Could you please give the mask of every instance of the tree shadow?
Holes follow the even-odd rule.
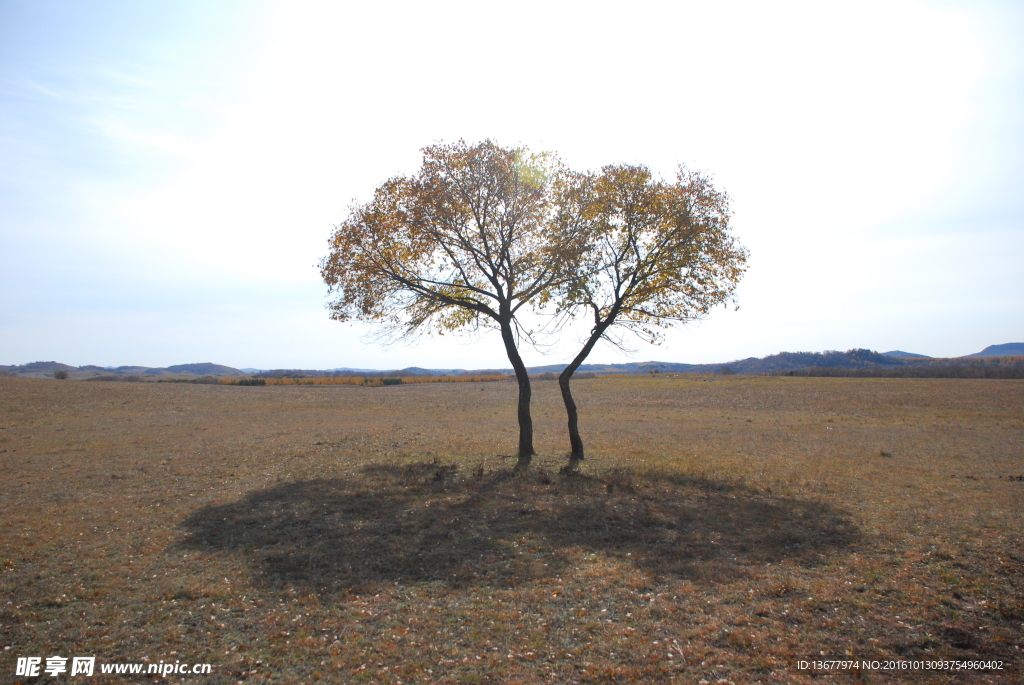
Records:
[[[508,586],[564,573],[585,553],[600,553],[656,575],[715,581],[750,572],[753,567],[786,559],[810,565],[855,543],[860,534],[844,513],[820,502],[775,496],[738,485],[660,473],[637,474],[619,470],[596,477],[505,470],[462,477],[455,466],[432,462],[404,466],[370,465],[356,477],[297,481],[257,491],[236,502],[202,508],[180,524],[187,534],[180,544],[191,549],[243,552],[259,584],[302,586],[318,592],[364,589],[386,582],[442,582],[458,588],[468,585]]]

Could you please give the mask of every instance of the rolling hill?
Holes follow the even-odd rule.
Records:
[[[968,357],[991,357],[1014,356],[1024,356],[1024,343],[1005,343],[1007,344],[992,345],[987,347],[980,352],[970,355],[965,355]]]

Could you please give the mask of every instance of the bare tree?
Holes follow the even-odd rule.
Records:
[[[572,222],[555,223],[554,186],[563,169],[550,155],[532,154],[525,148],[507,149],[487,140],[474,146],[461,142],[425,147],[422,168],[414,177],[394,177],[378,187],[371,202],[352,207],[348,218],[333,230],[329,254],[320,262],[320,272],[334,298],[328,305],[333,319],[343,321],[354,319],[377,322],[399,338],[426,331],[447,332],[497,328],[518,381],[519,467],[528,467],[534,452],[530,380],[517,345],[529,335],[518,318],[526,305],[543,306],[572,275],[583,245]]]
[[[674,184],[657,180],[646,166],[616,165],[604,167],[600,173],[567,174],[560,186],[558,229],[586,236],[588,248],[578,264],[575,279],[565,281],[559,292],[559,310],[564,317],[587,316],[593,325],[578,354],[558,377],[567,415],[571,451],[568,468],[573,470],[584,457],[584,446],[578,430],[578,412],[570,388],[571,377],[603,337],[617,344],[617,338],[609,337],[615,327],[627,331],[650,343],[658,342],[666,328],[703,318],[715,306],[733,298],[735,288],[744,272],[748,252],[729,233],[729,196],[715,189],[708,178],[681,166]]]

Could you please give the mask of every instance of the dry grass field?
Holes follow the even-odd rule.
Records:
[[[559,475],[566,441],[556,383],[535,383],[538,457],[530,473],[513,473],[515,383],[509,382],[358,386],[233,386],[0,379],[0,682],[14,682],[16,656],[93,655],[103,662],[209,662],[214,674],[163,681],[209,683],[618,683],[1021,682],[1024,632],[1024,382],[1012,380],[731,377],[604,377],[575,384],[588,458],[580,475]],[[796,669],[796,660],[822,657],[1001,660],[1004,671],[819,672]],[[148,678],[97,675],[82,682],[151,682]],[[66,682],[46,676],[24,682]]]

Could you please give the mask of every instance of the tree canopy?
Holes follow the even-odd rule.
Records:
[[[571,467],[585,456],[569,380],[601,338],[615,341],[614,329],[626,330],[649,342],[657,342],[666,328],[705,317],[714,306],[730,301],[746,267],[747,252],[730,233],[729,196],[715,189],[707,177],[681,166],[674,183],[657,179],[645,165],[609,165],[594,173],[568,171],[552,155],[532,153],[525,148],[503,148],[488,140],[474,145],[461,141],[424,148],[422,166],[416,175],[395,177],[378,186],[371,201],[352,206],[347,220],[335,227],[319,269],[332,297],[328,305],[332,319],[373,321],[400,338],[431,330],[439,334],[497,328],[518,381],[519,467],[528,466],[534,453],[530,379],[518,348],[522,340],[534,341],[518,319],[526,307],[555,314],[554,331],[571,318],[586,317],[593,323],[580,351],[559,376],[559,383],[568,416]]]
[[[715,306],[730,300],[744,271],[748,253],[729,232],[729,197],[716,189],[705,175],[681,167],[673,184],[655,178],[647,167],[638,165],[609,165],[597,173],[568,173],[560,190],[558,225],[585,236],[586,250],[581,255],[574,277],[560,286],[558,308],[568,317],[587,316],[593,326],[578,353],[558,378],[567,413],[571,447],[570,464],[584,458],[584,446],[578,430],[577,410],[570,390],[570,378],[602,338],[607,338],[616,326],[649,342],[658,342],[666,328],[702,318]]]

